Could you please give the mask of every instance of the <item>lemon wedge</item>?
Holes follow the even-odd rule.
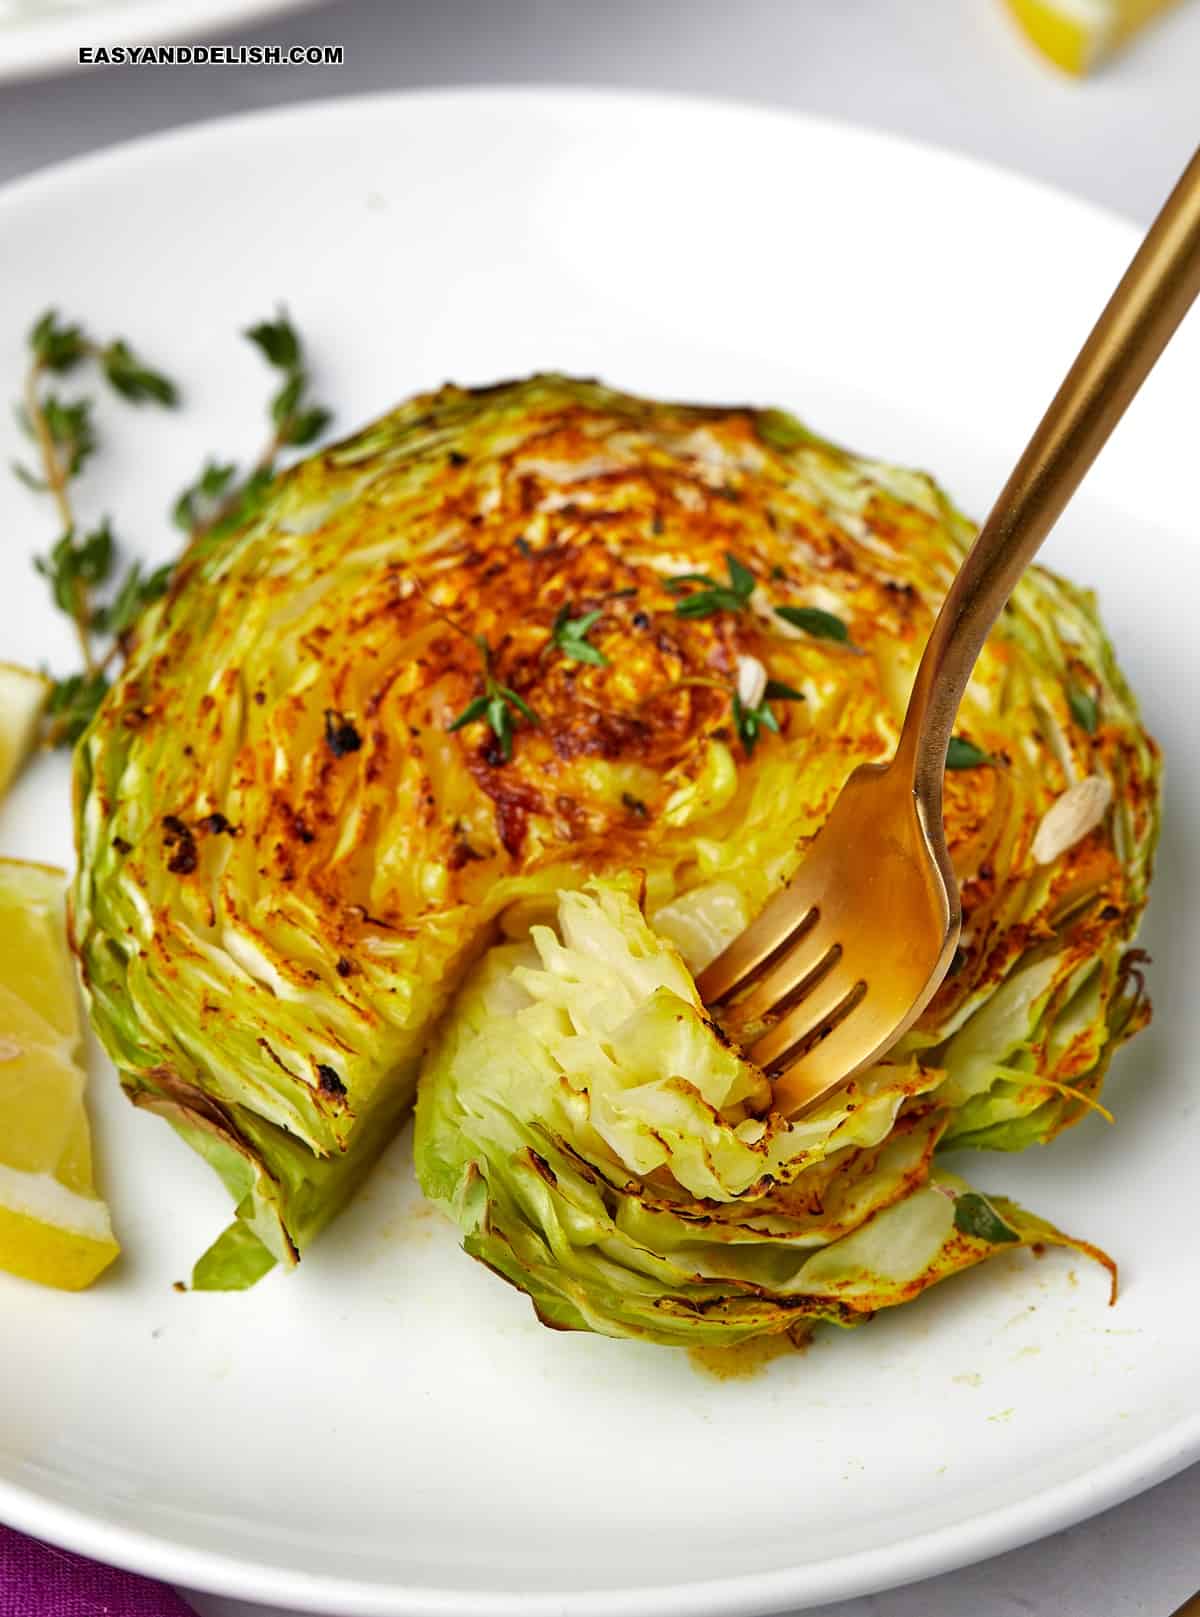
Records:
[[[106,1207],[94,1190],[90,1132],[84,1103],[85,1075],[78,1061],[80,1026],[74,977],[65,936],[65,874],[49,867],[0,859],[0,1268],[46,1285],[74,1291],[88,1286],[119,1254]]]
[[[1177,0],[1006,0],[1009,8],[1028,37],[1047,57],[1069,73],[1083,76],[1119,49],[1155,16],[1169,8]]]
[[[44,676],[17,665],[0,662],[0,798],[4,795],[34,745],[38,724],[50,693],[51,683]]]

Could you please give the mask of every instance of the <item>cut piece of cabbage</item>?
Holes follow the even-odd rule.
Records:
[[[560,896],[556,926],[534,925],[528,941],[491,949],[459,995],[426,1062],[418,1107],[416,1166],[424,1190],[460,1225],[465,1249],[528,1294],[546,1323],[673,1344],[728,1345],[823,1318],[847,1326],[915,1296],[932,1283],[1014,1245],[1072,1240],[1008,1203],[985,1199],[956,1177],[932,1170],[933,1151],[950,1118],[934,1098],[943,1074],[909,1062],[881,1064],[798,1122],[771,1113],[771,1085],[707,1016],[677,950],[646,924],[633,881],[600,879]]]

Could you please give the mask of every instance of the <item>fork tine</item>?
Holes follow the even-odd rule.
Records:
[[[865,986],[857,976],[850,962],[839,960],[804,998],[755,1042],[750,1052],[751,1058],[770,1075],[784,1071],[791,1063],[793,1053],[824,1028],[836,1027],[861,1000]]]
[[[756,980],[745,998],[736,1003],[736,1016],[740,1025],[747,1026],[775,1012],[786,1013],[797,1000],[807,998],[824,974],[836,966],[841,957],[841,947],[834,942],[829,927],[822,925],[819,917],[802,935],[799,940],[785,947],[763,976]]]
[[[817,917],[814,904],[806,902],[793,886],[788,886],[772,897],[751,925],[737,937],[697,978],[697,985],[705,1005],[716,1006],[759,976],[789,944],[799,939],[816,924]]]
[[[772,1109],[790,1117],[802,1115],[831,1093],[841,1088],[874,1052],[873,1034],[865,1030],[866,1014],[860,1001],[827,1036],[783,1070],[773,1083]]]

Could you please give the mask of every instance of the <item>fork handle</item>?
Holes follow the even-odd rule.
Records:
[[[1200,153],[1199,149],[1150,229],[1011,474],[951,586],[934,625],[916,677],[896,760],[912,768],[915,795],[938,825],[946,751],[961,698],[988,633],[1015,586],[1200,291]]]

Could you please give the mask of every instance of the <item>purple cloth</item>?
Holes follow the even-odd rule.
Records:
[[[196,1617],[190,1608],[165,1585],[117,1570],[20,1535],[0,1524],[0,1617]]]

